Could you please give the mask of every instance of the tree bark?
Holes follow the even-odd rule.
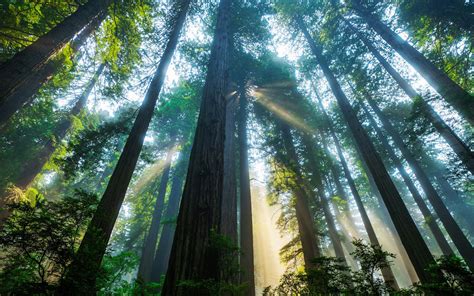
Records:
[[[370,95],[366,94],[366,98],[369,104],[382,123],[386,131],[392,138],[416,176],[420,183],[427,198],[430,202],[434,209],[457,248],[461,255],[465,260],[470,269],[474,271],[474,250],[470,243],[456,222],[431,183],[428,177],[412,153],[408,149],[401,137],[377,105]]]
[[[317,59],[335,96],[343,115],[356,142],[367,164],[375,179],[376,185],[380,192],[391,217],[421,281],[426,282],[430,281],[431,275],[425,270],[429,265],[435,261],[424,241],[402,200],[401,197],[393,183],[372,143],[359,122],[348,100],[332,72],[319,47],[309,33],[301,17],[297,17],[296,20],[308,43],[313,53]]]
[[[398,73],[369,41],[365,36],[355,28],[348,21],[344,20],[345,22],[359,37],[372,54],[406,94],[414,100],[420,97],[421,107],[423,113],[433,125],[438,132],[450,146],[459,158],[472,174],[474,175],[474,154],[471,150],[456,134],[436,112],[410,84]]]
[[[17,88],[16,87],[6,95],[0,95],[0,129],[4,126],[13,115],[23,107],[31,103],[35,95],[43,85],[47,83],[62,66],[61,61],[49,60],[33,73],[28,73],[24,74],[27,75]],[[70,43],[71,53],[71,58],[73,60],[77,53],[90,35],[96,30],[107,15],[105,8],[100,14],[96,17],[83,29],[76,36]]]
[[[160,91],[164,82],[167,70],[178,42],[180,33],[188,11],[190,0],[178,1],[178,11],[175,16],[173,28],[169,35],[169,39],[159,64],[145,97],[121,155],[110,179],[107,187],[84,237],[75,259],[71,265],[59,290],[62,294],[77,295],[87,295],[95,293],[95,281],[112,231],[119,212],[140,153],[143,145],[143,140],[153,115]]]
[[[249,171],[249,164],[247,130],[247,126],[248,98],[247,100],[245,85],[239,85],[239,96],[238,130],[239,160],[240,202],[240,242],[241,248],[240,265],[242,270],[241,283],[247,284],[247,295],[251,296],[255,296],[255,288],[253,240],[252,211],[251,195]]]
[[[203,288],[192,288],[177,286],[184,280],[198,281],[207,280],[219,282],[222,269],[219,252],[214,245],[213,236],[220,233],[221,210],[223,199],[224,154],[226,111],[226,103],[229,95],[228,91],[229,77],[229,26],[232,0],[221,0],[218,8],[217,21],[208,69],[191,157],[178,218],[176,230],[167,273],[162,292],[163,295],[207,295],[211,292]]]
[[[370,124],[374,129],[378,138],[381,142],[389,157],[393,162],[395,167],[396,167],[414,199],[424,218],[425,222],[429,228],[442,252],[445,255],[453,255],[454,253],[439,227],[436,221],[437,220],[436,216],[432,214],[410,177],[408,173],[405,169],[401,161],[398,157],[380,128],[377,124],[372,116],[363,104],[361,104]]]
[[[374,15],[361,6],[360,0],[352,0],[353,7],[357,14],[363,18],[370,27],[375,31],[422,76],[423,76],[432,87],[461,114],[472,124],[474,124],[474,98],[451,79],[444,72],[440,70],[422,54],[382,22]]]
[[[172,148],[167,154],[164,167],[161,178],[155,205],[149,230],[144,242],[137,277],[138,281],[145,283],[150,282],[152,268],[159,231],[161,227],[161,221],[168,182],[171,166],[172,158],[174,154],[174,150]]]
[[[173,170],[172,184],[167,206],[165,211],[164,218],[167,222],[163,226],[162,232],[153,262],[150,281],[155,282],[159,282],[162,276],[164,276],[168,267],[168,263],[171,251],[175,229],[175,222],[171,223],[170,220],[174,219],[178,214],[186,169],[189,161],[189,152],[187,146],[186,150],[181,152],[178,161]]]

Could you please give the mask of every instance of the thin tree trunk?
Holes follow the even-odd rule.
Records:
[[[167,221],[163,226],[162,232],[154,258],[150,280],[153,282],[159,282],[162,276],[164,276],[168,267],[168,263],[171,251],[175,229],[175,222],[171,223],[170,220],[174,219],[178,214],[185,175],[189,160],[189,154],[188,147],[185,147],[186,151],[182,151],[180,154],[179,159],[173,170],[172,184],[166,210],[165,209],[164,220]]]
[[[395,167],[396,167],[414,199],[424,218],[425,222],[429,228],[442,252],[445,255],[453,255],[454,253],[444,236],[436,221],[437,220],[436,216],[432,214],[409,175],[405,169],[401,161],[398,157],[380,128],[377,124],[372,116],[363,104],[361,105],[370,123],[376,132],[378,138],[381,142],[389,157],[393,162]]]
[[[430,202],[434,209],[457,248],[461,255],[465,260],[470,269],[474,271],[474,250],[470,243],[456,222],[431,183],[428,177],[412,153],[408,150],[401,137],[377,105],[370,95],[366,94],[366,98],[369,104],[382,123],[386,131],[392,138],[416,176],[420,183],[427,198]]]
[[[188,11],[190,0],[177,1],[178,10],[175,16],[173,28],[170,34],[169,39],[155,74],[147,92],[124,148],[108,184],[107,188],[90,223],[74,261],[71,265],[60,288],[60,293],[74,295],[95,294],[95,282],[109,239],[122,204],[142,147],[145,134],[151,121],[161,88],[164,82],[167,70],[178,42],[180,33]]]
[[[355,10],[367,23],[371,28],[375,31],[421,75],[425,78],[427,82],[453,106],[467,120],[472,124],[474,123],[474,98],[451,79],[444,72],[440,70],[422,54],[409,44],[371,13],[362,7],[360,0],[353,0],[352,2]]]
[[[426,270],[429,265],[435,261],[417,228],[384,166],[370,139],[363,129],[352,109],[348,100],[329,67],[323,55],[321,50],[309,33],[302,19],[298,16],[297,22],[326,77],[340,107],[343,115],[366,162],[375,179],[375,181],[399,234],[421,281],[426,282],[430,280],[431,276]]]
[[[289,128],[285,123],[278,122],[278,128],[280,131],[284,147],[287,154],[287,161],[290,168],[294,171],[297,181],[297,186],[295,186],[294,191],[296,198],[296,202],[295,207],[296,211],[296,215],[303,252],[305,267],[308,268],[314,265],[312,261],[316,258],[320,257],[321,253],[319,248],[320,242],[315,230],[314,223],[309,207],[309,198],[307,193],[302,184],[306,184],[302,177],[298,161],[298,157],[296,153],[291,133]]]
[[[33,76],[41,72],[51,59],[53,57],[64,48],[65,45],[78,33],[89,25],[104,12],[112,1],[108,0],[99,0],[95,1],[89,1],[85,4],[81,6],[73,13],[55,27],[7,61],[0,65],[0,75],[2,82],[0,86],[0,102],[4,103],[7,97],[18,88],[27,87],[29,86],[24,84]]]
[[[207,295],[211,292],[203,288],[189,288],[178,285],[184,280],[192,280],[196,281],[207,280],[220,282],[220,275],[224,267],[220,263],[221,254],[216,254],[219,250],[214,246],[213,235],[220,234],[221,209],[223,198],[224,152],[226,113],[226,103],[228,99],[229,69],[229,21],[232,0],[221,0],[218,8],[217,21],[206,80],[204,88],[200,112],[185,185],[168,269],[162,293],[164,295]]]
[[[155,205],[149,230],[144,242],[137,277],[138,281],[147,284],[151,279],[151,273],[159,231],[161,227],[161,221],[166,193],[166,191],[168,184],[172,158],[174,154],[174,150],[172,147],[167,153],[165,164],[162,174],[159,187]]]
[[[245,85],[241,84],[239,88],[239,92],[240,96],[239,101],[238,131],[239,149],[239,164],[240,198],[240,242],[241,248],[240,265],[242,270],[241,283],[245,283],[248,287],[247,291],[247,295],[251,296],[255,295],[254,261],[253,242],[252,211],[249,169],[247,129],[247,122],[248,102],[246,94]]]
[[[49,60],[32,75],[34,73],[25,73],[28,75],[20,85],[3,97],[0,94],[0,129],[3,128],[10,118],[23,107],[29,104],[42,86],[47,83],[62,66],[60,62],[53,60]],[[77,53],[90,35],[96,30],[107,15],[106,11],[104,10],[96,17],[82,30],[78,34],[71,42],[70,45],[71,54],[70,58],[74,59]]]
[[[472,174],[474,174],[474,154],[471,150],[455,133],[444,121],[429,104],[425,101],[421,95],[416,92],[407,80],[406,80],[399,74],[370,42],[355,28],[348,21],[344,20],[347,25],[356,33],[372,54],[406,94],[415,101],[419,97],[423,114],[428,118],[438,132],[445,140]]]

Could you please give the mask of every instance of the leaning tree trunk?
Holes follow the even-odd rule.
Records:
[[[348,100],[336,79],[322,53],[321,49],[316,43],[309,33],[301,17],[297,17],[296,20],[320,66],[335,96],[343,115],[356,142],[367,164],[375,179],[376,184],[398,232],[421,281],[426,282],[430,281],[431,275],[425,270],[429,265],[435,261],[417,228],[396,188],[384,166],[381,159],[357,118]]]
[[[433,235],[439,247],[444,255],[453,255],[454,253],[441,230],[436,222],[436,217],[432,214],[409,175],[405,169],[401,161],[396,154],[394,150],[390,145],[382,130],[378,126],[373,117],[362,103],[361,106],[365,113],[368,119],[370,124],[376,132],[378,138],[382,144],[383,147],[399,172],[420,210],[426,223]]]
[[[461,255],[465,260],[470,269],[474,271],[474,250],[469,241],[460,228],[445,205],[441,198],[431,183],[428,177],[417,160],[404,143],[401,137],[381,110],[377,105],[370,95],[366,94],[366,98],[369,104],[382,123],[386,131],[392,138],[416,176],[420,183],[427,197],[444,226],[457,248]]]
[[[47,33],[15,55],[9,60],[0,65],[0,77],[2,81],[0,85],[0,104],[6,104],[17,89],[35,87],[29,84],[40,76],[35,78],[36,74],[44,77],[46,73],[44,68],[50,66],[48,62],[59,52],[63,49],[66,44],[77,34],[84,29],[90,33],[88,26],[92,24],[106,12],[107,8],[112,1],[110,0],[99,0],[95,1],[89,1],[85,4],[81,6],[72,14],[66,18]],[[2,115],[0,122],[5,121]],[[0,110],[4,108],[0,105]]]
[[[141,257],[137,277],[138,281],[145,284],[150,282],[152,268],[158,236],[161,225],[161,221],[166,193],[169,177],[174,150],[172,147],[167,153],[163,170],[159,186],[155,205],[149,230],[143,245]]]
[[[61,61],[49,60],[41,67],[32,75],[32,73],[28,73],[21,85],[17,87],[7,95],[3,97],[0,96],[0,129],[5,126],[5,125],[12,116],[23,107],[31,102],[38,90],[45,84],[58,72],[62,65]],[[79,50],[85,43],[87,39],[100,25],[107,15],[106,10],[104,10],[96,17],[83,29],[76,36],[70,43],[71,59],[74,59]]]
[[[214,236],[220,234],[221,209],[223,198],[224,152],[226,113],[226,103],[229,95],[228,91],[229,65],[229,20],[232,0],[221,0],[218,9],[217,21],[206,80],[204,88],[200,112],[185,185],[168,269],[162,292],[163,295],[207,295],[211,292],[204,288],[177,286],[183,281],[220,281],[221,270],[225,267],[220,265],[220,250],[216,249]]]
[[[469,146],[464,143],[436,112],[410,84],[401,76],[369,41],[365,36],[364,36],[355,28],[348,21],[344,20],[349,27],[356,33],[372,54],[406,94],[414,100],[420,98],[422,112],[430,121],[438,132],[450,146],[459,158],[472,174],[474,174],[474,154],[469,147]]]
[[[122,204],[142,147],[145,134],[151,121],[161,88],[164,82],[167,70],[178,42],[179,36],[185,20],[189,6],[190,0],[177,1],[177,11],[174,20],[173,28],[169,35],[169,39],[157,69],[146,94],[124,148],[97,209],[82,241],[74,261],[70,266],[65,278],[60,288],[61,293],[73,295],[95,294],[95,282],[109,239]]]
[[[248,287],[247,291],[247,295],[251,296],[255,295],[254,261],[253,242],[252,209],[249,170],[247,126],[248,98],[247,100],[245,85],[239,85],[239,94],[238,133],[239,157],[240,206],[240,244],[241,248],[240,265],[242,270],[241,283],[245,283]]]
[[[472,124],[474,123],[474,98],[457,84],[445,73],[439,69],[423,55],[381,21],[374,15],[361,6],[360,0],[353,0],[352,2],[355,10],[366,22],[376,32],[422,76],[423,76],[430,85],[440,94],[461,114]]]
[[[295,205],[296,215],[305,265],[307,269],[313,266],[313,260],[321,256],[319,238],[316,232],[314,222],[309,207],[309,198],[303,184],[305,184],[299,167],[298,158],[295,149],[292,136],[289,127],[284,123],[278,122],[277,126],[281,134],[283,144],[287,155],[286,161],[289,167],[294,173],[298,183],[293,187],[296,198],[296,203]]]

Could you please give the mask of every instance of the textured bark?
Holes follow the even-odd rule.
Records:
[[[417,160],[404,143],[401,137],[371,97],[366,94],[366,98],[369,104],[383,124],[384,128],[392,138],[413,171],[423,189],[427,198],[430,202],[434,209],[457,248],[461,255],[465,260],[470,269],[474,271],[474,250],[469,241],[446,207],[441,198],[431,183],[428,177]]]
[[[95,281],[113,228],[118,215],[141,150],[145,134],[151,121],[158,97],[165,79],[166,73],[179,39],[180,32],[183,26],[189,6],[190,0],[179,1],[179,9],[174,20],[173,28],[169,35],[169,39],[157,69],[146,94],[124,148],[97,209],[81,243],[75,259],[71,265],[60,288],[60,293],[72,295],[87,295],[95,293]]]
[[[295,203],[296,214],[303,253],[305,265],[306,268],[313,266],[312,260],[321,256],[319,238],[315,230],[314,223],[309,207],[309,197],[302,184],[305,184],[300,169],[297,155],[295,149],[292,136],[289,127],[285,124],[278,122],[278,128],[280,131],[284,147],[287,154],[287,161],[289,166],[295,174],[299,186],[295,186],[294,191],[296,198],[296,205]]]
[[[171,223],[170,220],[175,219],[178,214],[185,175],[189,160],[189,152],[187,146],[180,154],[179,159],[173,170],[172,184],[167,206],[163,218],[163,219],[168,222],[164,223],[158,246],[156,250],[152,267],[151,276],[150,280],[153,282],[159,282],[162,276],[164,276],[168,267],[168,263],[171,251],[175,229],[175,223]]]
[[[23,107],[29,104],[33,100],[35,95],[43,85],[47,83],[62,66],[62,61],[49,60],[45,64],[34,72],[28,73],[20,85],[3,97],[0,96],[0,128],[4,126],[13,115]],[[96,17],[82,30],[78,34],[70,43],[71,57],[69,58],[74,59],[80,49],[87,39],[99,26],[107,14],[105,10]]]
[[[152,218],[151,224],[144,242],[137,277],[138,280],[143,283],[148,283],[151,279],[152,268],[159,231],[161,227],[161,221],[166,193],[166,191],[168,184],[172,159],[174,152],[172,148],[167,154],[159,186]]]
[[[370,139],[363,129],[354,112],[348,100],[336,79],[322,53],[321,49],[316,43],[309,33],[302,19],[297,17],[297,22],[320,66],[335,96],[339,106],[353,136],[368,166],[374,177],[377,186],[397,230],[421,281],[426,282],[430,280],[431,276],[426,270],[429,265],[435,261],[417,228],[384,166]]]
[[[247,114],[248,102],[246,94],[245,85],[241,84],[239,88],[239,94],[238,133],[239,157],[240,204],[240,244],[241,248],[240,265],[242,270],[241,283],[244,283],[248,285],[247,295],[251,296],[255,295],[254,259],[253,244],[252,208],[251,199],[250,179],[249,174],[248,144],[247,133]]]
[[[218,8],[217,21],[208,69],[191,157],[178,218],[176,230],[167,273],[162,293],[164,295],[209,295],[209,290],[202,288],[189,288],[177,285],[184,280],[207,280],[220,281],[221,270],[225,267],[220,265],[220,257],[213,243],[213,233],[220,234],[221,209],[223,197],[224,154],[226,111],[226,103],[228,95],[229,33],[229,19],[232,0],[221,0]]]
[[[358,15],[362,17],[373,30],[375,31],[401,56],[441,95],[467,120],[472,124],[474,123],[474,97],[449,78],[449,76],[438,68],[422,54],[382,22],[374,15],[368,11],[360,4],[360,0],[352,0],[353,6]]]
[[[370,41],[357,30],[348,22],[345,23],[356,33],[372,54],[406,94],[414,100],[420,97],[421,109],[423,113],[433,125],[438,132],[450,146],[459,158],[473,175],[474,173],[474,154],[471,150],[444,121],[436,112],[410,84],[400,75],[380,53],[370,42]]]
[[[394,165],[399,172],[420,210],[424,218],[426,224],[429,228],[442,252],[445,255],[453,255],[454,253],[439,227],[436,221],[437,217],[432,214],[409,175],[405,169],[401,161],[396,154],[394,150],[390,145],[382,130],[378,126],[373,117],[363,104],[362,107],[368,119],[370,124],[376,132],[377,137],[388,154],[389,158],[393,161]]]

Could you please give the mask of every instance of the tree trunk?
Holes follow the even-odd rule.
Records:
[[[465,260],[470,269],[474,271],[474,250],[470,243],[456,222],[431,183],[428,177],[412,153],[408,150],[401,137],[377,105],[370,95],[366,94],[366,98],[369,104],[382,123],[386,131],[392,138],[416,176],[420,183],[427,198],[430,202],[434,209],[457,248],[461,255]]]
[[[161,88],[165,79],[166,73],[179,39],[180,32],[183,26],[189,6],[190,0],[177,1],[179,8],[174,20],[173,28],[169,35],[169,39],[155,74],[147,92],[124,148],[97,209],[85,235],[75,258],[60,288],[61,293],[73,295],[87,295],[95,293],[95,282],[109,239],[122,204],[142,147],[144,137],[154,112]]]
[[[375,31],[423,77],[433,88],[461,114],[472,124],[474,124],[474,97],[449,78],[449,76],[438,68],[418,51],[382,22],[375,16],[362,7],[359,0],[353,0],[352,2],[355,10],[367,23],[371,28]]]
[[[321,50],[309,33],[302,19],[298,16],[297,22],[318,61],[335,96],[343,115],[366,162],[375,179],[376,184],[398,232],[421,281],[426,282],[430,280],[431,276],[426,270],[429,265],[435,261],[424,241],[402,200],[397,190],[383,164],[370,139],[363,129],[352,109],[348,100],[329,67],[323,55]]]
[[[302,246],[305,265],[306,268],[313,266],[313,260],[321,256],[319,239],[316,233],[313,219],[309,207],[309,198],[307,193],[302,184],[305,184],[299,166],[298,157],[296,153],[291,133],[289,128],[285,123],[278,122],[277,125],[280,131],[284,147],[287,154],[287,160],[289,168],[294,171],[297,181],[297,185],[294,189],[294,193],[296,197],[296,202],[295,206],[300,238]]]
[[[178,218],[176,230],[167,273],[162,293],[164,295],[189,295],[193,294],[207,295],[211,292],[206,289],[178,286],[183,280],[200,281],[205,280],[220,281],[221,270],[225,267],[220,264],[220,256],[213,240],[213,236],[220,233],[221,210],[223,198],[224,152],[226,113],[226,103],[229,95],[228,91],[229,41],[229,18],[232,0],[221,0],[219,5],[215,32],[208,69],[191,157]]]
[[[179,159],[173,170],[172,184],[166,210],[165,209],[164,219],[167,223],[164,223],[158,246],[154,258],[150,280],[153,282],[159,282],[162,276],[164,276],[168,267],[168,263],[171,251],[175,229],[175,222],[171,222],[172,219],[175,219],[178,214],[186,169],[189,161],[189,155],[188,146],[180,154]]]
[[[13,115],[23,107],[29,104],[42,86],[47,83],[62,66],[62,61],[49,60],[41,67],[39,68],[34,73],[24,73],[27,75],[17,88],[15,88],[6,95],[0,95],[0,129],[4,126]],[[96,30],[107,15],[106,10],[104,10],[96,17],[82,30],[78,34],[70,43],[71,53],[71,59],[74,59],[77,53],[90,35]]]
[[[240,96],[239,101],[238,131],[239,159],[240,201],[240,244],[241,248],[240,265],[242,270],[241,283],[245,283],[248,287],[247,291],[247,295],[251,296],[255,295],[254,261],[253,242],[252,209],[249,170],[247,127],[248,100],[247,99],[245,85],[241,84],[239,88],[239,92]]]
[[[425,222],[429,228],[442,252],[445,255],[453,255],[454,253],[436,222],[437,218],[433,215],[424,201],[403,165],[380,128],[377,125],[373,117],[362,103],[361,105],[370,123],[376,132],[378,138],[381,142],[389,157],[393,162],[395,167],[396,167],[414,199],[424,218]]]
[[[423,114],[427,117],[441,136],[443,137],[470,172],[474,175],[474,154],[471,150],[455,133],[444,121],[428,103],[424,100],[422,96],[415,91],[408,81],[403,78],[388,62],[366,38],[346,20],[344,20],[349,27],[356,33],[369,50],[376,58],[383,67],[407,95],[414,100],[419,97]]]
[[[174,149],[171,149],[167,154],[164,168],[162,174],[151,222],[149,230],[143,245],[141,257],[137,277],[138,281],[145,283],[151,282],[151,273],[159,231],[161,227],[161,221],[166,193],[169,177],[172,159],[174,153]]]

